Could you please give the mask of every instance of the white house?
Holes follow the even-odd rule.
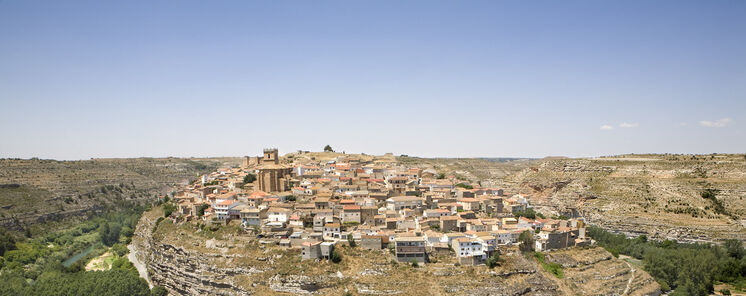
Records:
[[[324,226],[323,235],[325,237],[340,238],[341,236],[341,227],[339,223],[328,223]]]
[[[290,213],[290,209],[280,208],[270,208],[267,212],[269,222],[281,222],[286,223],[289,219]]]
[[[470,257],[475,256],[483,258],[486,258],[482,245],[477,239],[469,238],[464,237],[453,240],[452,247],[456,253],[457,257]]]
[[[488,255],[492,254],[493,252],[497,250],[497,240],[495,237],[491,236],[479,236],[481,237],[477,237],[477,241],[481,244],[483,252]]]
[[[415,196],[398,196],[396,197],[392,197],[386,200],[388,210],[398,211],[405,208],[413,209],[416,208],[421,207],[423,202],[422,198]]]
[[[234,200],[224,200],[226,201],[219,202],[214,205],[214,209],[216,217],[220,220],[224,220],[230,218],[230,210],[234,208],[235,207],[240,205],[240,203]]]
[[[517,241],[513,241],[513,236],[511,231],[505,230],[499,230],[495,232],[494,231],[493,235],[496,239],[498,244],[508,244],[513,243]]]
[[[447,216],[451,215],[451,211],[444,209],[428,209],[423,212],[423,217],[428,218],[437,218],[443,216]]]

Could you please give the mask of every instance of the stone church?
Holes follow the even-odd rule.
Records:
[[[256,157],[245,157],[244,162],[244,166],[246,167],[258,165],[258,169],[257,180],[259,185],[258,189],[265,192],[281,192],[289,190],[289,183],[292,172],[292,166],[282,165],[279,162],[279,156],[278,149],[274,148],[270,149],[264,149],[262,158]]]

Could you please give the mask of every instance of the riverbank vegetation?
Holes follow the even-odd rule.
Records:
[[[723,245],[711,244],[686,244],[669,240],[661,241],[648,241],[644,235],[633,238],[628,238],[622,234],[614,234],[592,225],[588,230],[589,235],[600,245],[616,256],[622,254],[642,260],[643,268],[657,280],[663,291],[672,291],[671,295],[708,295],[714,291],[714,284],[721,282],[727,283],[742,291],[746,289],[746,252],[741,241],[737,240],[726,240]]]
[[[140,278],[134,266],[124,257],[128,251],[126,245],[130,242],[140,216],[147,207],[133,205],[122,211],[113,211],[98,215],[90,215],[88,220],[62,231],[52,232],[42,236],[29,238],[8,233],[0,233],[0,243],[3,247],[0,254],[0,279],[4,284],[0,286],[0,295],[150,295],[151,291],[144,279]],[[114,252],[118,256],[112,263],[110,269],[99,271],[85,271],[86,262],[108,251]]]

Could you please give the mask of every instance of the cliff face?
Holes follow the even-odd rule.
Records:
[[[185,250],[183,247],[166,244],[155,244],[148,260],[152,281],[165,287],[172,292],[182,295],[227,295],[248,294],[249,292],[236,283],[238,275],[249,275],[263,271],[250,267],[246,268],[238,267],[219,267],[214,264],[215,260],[231,260],[231,255],[205,254],[198,252]]]
[[[161,222],[153,233],[143,231],[155,216],[146,213],[137,232],[136,247],[141,250],[153,284],[165,286],[172,294],[185,295],[262,295],[305,294],[340,295],[349,292],[356,295],[591,295],[637,295],[659,295],[659,286],[643,271],[637,270],[600,248],[578,249],[549,253],[546,260],[564,265],[565,277],[560,279],[547,272],[530,256],[526,257],[514,249],[504,249],[500,266],[492,269],[482,266],[460,266],[454,263],[451,256],[437,258],[438,262],[412,267],[407,264],[390,262],[393,256],[386,251],[370,251],[353,248],[339,247],[344,260],[337,265],[328,261],[300,260],[300,250],[282,248],[269,244],[262,244],[236,227],[225,226],[215,232],[188,224],[177,225],[168,220]]]

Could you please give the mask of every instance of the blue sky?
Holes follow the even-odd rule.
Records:
[[[392,153],[425,156],[486,156],[541,157],[551,155],[592,156],[628,153],[746,153],[746,1],[199,1],[4,1],[0,4],[0,157],[83,159],[92,157],[225,156],[255,155],[268,145],[284,151],[319,150],[326,144],[347,152]]]

